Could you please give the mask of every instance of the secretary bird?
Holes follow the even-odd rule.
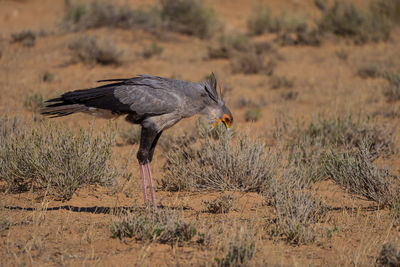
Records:
[[[217,91],[217,80],[212,72],[209,79],[202,83],[198,83],[171,79],[148,75],[141,75],[128,79],[115,79],[101,80],[97,82],[108,82],[108,84],[93,88],[67,92],[58,97],[46,101],[46,106],[40,111],[44,115],[52,118],[65,116],[80,112],[107,118],[112,118],[122,115],[126,115],[125,120],[130,123],[141,125],[141,133],[140,146],[137,154],[143,186],[144,200],[145,205],[148,205],[145,174],[145,169],[147,171],[153,207],[157,209],[153,180],[150,167],[156,145],[163,131],[174,125],[183,118],[187,118],[199,113],[207,117],[208,122],[212,128],[222,122],[229,129],[233,122],[233,117],[230,111]]]

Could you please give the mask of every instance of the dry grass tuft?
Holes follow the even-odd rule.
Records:
[[[98,184],[106,185],[111,183],[116,176],[116,172],[111,166],[111,149],[114,138],[111,132],[102,134],[97,137],[93,137],[93,128],[88,131],[81,130],[78,134],[66,129],[61,129],[51,124],[42,124],[37,128],[29,129],[20,125],[17,120],[2,118],[0,122],[0,177],[7,185],[9,191],[24,191],[30,188],[45,190],[49,194],[61,199],[70,199],[75,191],[81,186],[85,185]]]
[[[195,236],[197,232],[196,228],[191,224],[186,222],[180,217],[178,213],[169,211],[158,211],[154,212],[149,210],[137,215],[129,212],[121,214],[114,218],[110,228],[113,238],[119,238],[122,240],[126,238],[133,238],[146,242],[156,242],[164,244],[179,245],[183,243],[192,240]]]
[[[199,142],[200,149],[193,143],[188,140],[182,144],[173,148],[171,152],[167,155],[167,161],[165,167],[165,174],[161,181],[163,189],[168,191],[191,190],[233,191],[260,192],[269,186],[270,180],[274,176],[278,162],[278,156],[276,152],[267,149],[264,143],[258,139],[254,140],[250,138],[249,133],[233,137],[231,132],[224,131],[216,135],[216,140],[207,135]]]
[[[225,245],[223,249],[225,256],[221,257],[216,257],[215,259],[217,266],[224,267],[229,267],[250,266],[251,259],[255,256],[256,248],[256,244],[255,237],[252,231],[251,231],[245,227],[241,227],[235,231],[236,234],[231,237]]]
[[[257,108],[250,108],[245,112],[244,117],[245,121],[248,122],[255,122],[259,120],[262,116],[262,112],[261,109]]]
[[[206,201],[202,201],[205,206],[207,211],[211,213],[218,214],[224,213],[228,213],[233,209],[234,203],[236,199],[234,196],[230,195],[224,195],[212,200]]]
[[[111,41],[104,39],[98,39],[94,37],[84,36],[72,40],[69,45],[69,49],[73,52],[72,62],[79,62],[79,61],[93,65],[97,63],[105,65],[113,64],[117,64],[117,65],[122,63],[120,59],[122,52],[123,51],[119,51]]]
[[[284,180],[275,180],[271,188],[270,192],[266,192],[269,199],[268,193],[272,198],[272,204],[276,212],[276,218],[270,225],[270,234],[273,236],[283,236],[288,241],[295,244],[299,244],[312,242],[316,239],[316,234],[314,230],[316,225],[325,215],[326,209],[320,200],[315,199],[311,193],[307,192],[306,187],[309,185],[302,180],[292,177],[290,171],[283,176]]]
[[[388,169],[380,169],[371,163],[376,157],[370,153],[369,145],[363,142],[360,146],[355,149],[348,148],[342,151],[333,150],[333,149],[325,153],[321,164],[325,174],[339,185],[352,193],[358,194],[363,196],[370,200],[376,201],[379,205],[390,205],[395,197],[396,197],[393,191]]]

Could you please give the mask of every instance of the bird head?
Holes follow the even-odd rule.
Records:
[[[233,117],[229,109],[222,103],[222,105],[218,111],[218,115],[216,119],[215,117],[213,124],[212,122],[212,128],[215,128],[219,123],[223,123],[226,128],[229,129],[233,123]]]
[[[205,83],[205,89],[211,101],[206,110],[207,116],[208,114],[210,124],[214,129],[219,123],[223,123],[226,128],[229,129],[233,122],[233,117],[230,111],[226,106],[222,97],[222,93],[218,94],[217,89],[217,82],[214,74],[212,73],[209,78]]]

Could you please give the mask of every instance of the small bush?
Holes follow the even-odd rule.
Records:
[[[239,34],[223,34],[219,39],[219,46],[208,46],[208,56],[210,59],[221,58],[231,58],[235,53],[240,52],[244,52],[255,48],[250,43],[249,39],[245,35]]]
[[[160,0],[161,9],[160,12],[161,18],[166,24],[168,29],[172,31],[195,36],[202,38],[207,38],[213,35],[216,23],[214,10],[204,7],[203,2],[198,0]]]
[[[32,47],[35,45],[36,38],[36,34],[33,32],[29,30],[28,30],[17,33],[15,33],[11,35],[12,39],[12,42],[17,42],[22,44],[23,46]]]
[[[246,122],[255,122],[259,120],[262,116],[262,113],[260,109],[256,108],[249,108],[244,115],[244,118]]]
[[[25,101],[24,102],[24,107],[33,112],[39,112],[42,107],[43,109],[44,105],[44,101],[43,96],[39,93],[38,93],[26,97]]]
[[[340,49],[335,51],[335,55],[340,59],[344,61],[348,61],[347,60],[349,56],[349,52],[343,49]]]
[[[327,177],[331,179],[346,190],[348,190],[352,193],[361,195],[382,205],[387,205],[391,203],[394,197],[390,180],[389,171],[386,169],[380,169],[372,164],[372,160],[375,156],[370,154],[369,145],[362,142],[361,146],[354,150],[345,149],[344,151],[331,150],[325,153],[322,160],[322,167]]]
[[[144,10],[140,9],[134,10],[126,6],[116,6],[110,3],[95,1],[89,3],[85,3],[73,1],[67,1],[67,9],[66,14],[61,25],[63,29],[77,31],[95,28],[106,27],[111,27],[127,29],[134,28],[139,28],[152,29],[157,27],[160,23],[159,17],[155,10]]]
[[[163,47],[158,45],[158,44],[153,42],[150,46],[147,46],[143,49],[142,54],[143,58],[148,59],[149,59],[155,56],[159,56],[161,55],[163,51]]]
[[[44,82],[50,82],[54,80],[55,75],[51,73],[48,71],[47,71],[42,75],[41,80]]]
[[[292,179],[289,172],[287,173],[282,181],[275,180],[271,188],[270,193],[272,197],[272,204],[276,211],[276,218],[275,223],[271,231],[271,235],[282,235],[290,242],[296,244],[306,243],[314,241],[315,237],[315,232],[313,231],[316,223],[320,221],[324,216],[326,209],[322,203],[322,202],[314,198],[310,193],[305,190],[307,184],[303,181],[298,179]]]
[[[120,56],[123,52],[116,49],[112,42],[105,40],[100,40],[94,37],[84,36],[76,39],[73,39],[69,45],[69,48],[73,53],[72,61],[81,61],[92,65],[97,63],[106,65],[111,64],[121,64]]]
[[[110,227],[113,238],[118,238],[122,240],[126,238],[133,238],[146,242],[156,242],[164,244],[178,245],[191,240],[196,235],[197,231],[195,227],[191,224],[184,222],[180,216],[175,212],[164,211],[150,212],[148,211],[137,215],[130,213],[122,214],[115,218]]]
[[[294,84],[294,82],[292,79],[288,79],[286,76],[282,76],[272,75],[269,81],[270,86],[272,89],[287,88],[292,88]]]
[[[248,133],[234,138],[231,132],[225,131],[217,135],[218,139],[213,139],[207,135],[200,139],[200,149],[196,149],[196,144],[188,141],[174,148],[168,153],[164,176],[162,179],[162,189],[171,191],[186,190],[243,191],[251,191],[260,192],[269,186],[270,180],[274,176],[278,163],[277,154],[271,151],[267,150],[264,143],[259,140],[254,141],[250,138]]]
[[[298,45],[313,46],[318,46],[322,43],[320,35],[316,30],[311,30],[313,31],[302,31],[294,33],[286,32],[280,33],[276,39],[274,41],[283,46],[294,46]]]
[[[371,41],[385,41],[389,39],[392,28],[388,19],[377,12],[372,8],[368,11],[360,11],[352,4],[347,4],[349,3],[335,1],[334,5],[332,7],[325,9],[321,18],[318,22],[318,27],[321,32],[330,32],[336,35],[340,36],[353,38],[356,44],[362,44]]]
[[[367,78],[375,78],[383,76],[379,66],[371,64],[369,65],[363,66],[358,69],[357,75],[364,79]]]
[[[356,120],[350,115],[334,117],[324,117],[320,115],[317,119],[313,119],[308,126],[298,124],[296,128],[290,134],[289,141],[290,145],[302,143],[307,146],[317,147],[336,146],[336,147],[345,145],[352,147],[359,147],[363,142],[369,145],[370,154],[374,156],[375,158],[381,155],[389,155],[395,152],[395,148],[393,137],[393,133],[384,127],[378,126],[372,123],[368,120],[364,120],[360,119]]]
[[[290,90],[291,91],[284,92],[283,91],[280,95],[283,100],[288,101],[292,101],[297,99],[299,95],[299,92]]]
[[[400,73],[389,72],[385,72],[381,75],[389,82],[389,85],[385,87],[384,86],[383,93],[386,98],[388,102],[395,102],[400,100]]]
[[[113,136],[110,132],[93,138],[93,129],[86,132],[82,130],[77,134],[67,129],[61,129],[51,125],[41,124],[39,128],[25,129],[14,121],[6,118],[0,121],[0,167],[0,179],[6,182],[10,191],[23,191],[32,187],[44,190],[56,197],[64,199],[70,199],[75,191],[81,186],[95,184],[109,185],[116,175],[116,171],[111,166],[110,161]]]
[[[206,210],[211,213],[218,214],[223,213],[227,213],[231,211],[233,207],[235,199],[235,197],[231,195],[224,195],[210,201],[203,201],[203,203],[206,207]]]
[[[255,253],[255,240],[254,234],[244,227],[239,227],[241,228],[234,232],[236,233],[228,242],[225,248],[224,247],[225,256],[220,258],[221,257],[216,257],[215,260],[218,266],[223,267],[246,266],[250,266],[250,260],[254,257]]]
[[[237,54],[231,64],[232,71],[233,73],[256,74],[260,73],[268,75],[272,75],[276,65],[273,61],[269,61],[266,63],[263,55],[259,55],[254,52],[256,51],[250,51],[246,52]]]
[[[392,242],[388,242],[384,244],[383,245],[379,254],[376,260],[376,266],[381,267],[391,267],[400,266],[400,254],[396,243]]]
[[[398,0],[376,0],[371,2],[371,11],[374,13],[387,18],[393,22],[399,24],[400,22],[400,1]]]
[[[270,32],[270,33],[285,32],[303,32],[306,30],[307,26],[305,19],[297,14],[292,14],[282,13],[277,17],[272,16],[269,9],[261,5],[254,8],[247,25],[249,32],[253,35],[257,35]]]

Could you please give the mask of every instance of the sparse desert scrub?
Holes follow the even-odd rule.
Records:
[[[129,212],[124,212],[114,217],[110,227],[112,237],[122,239],[135,237],[133,238],[146,242],[155,242],[174,245],[189,241],[196,236],[197,232],[196,228],[192,224],[185,222],[177,212],[169,211],[157,211],[146,210],[146,211],[137,213],[137,214]]]
[[[222,131],[215,139],[208,135],[204,135],[204,139],[200,139],[199,148],[196,143],[188,142],[184,142],[184,145],[173,147],[167,155],[167,161],[165,167],[165,173],[161,183],[163,189],[171,191],[187,190],[192,191],[200,190],[223,191],[227,190],[232,191],[258,192],[262,191],[269,186],[270,181],[274,174],[278,165],[278,152],[267,148],[265,144],[259,139],[254,139],[250,137],[249,133],[239,134],[235,137],[230,132]]]
[[[331,7],[324,9],[321,19],[317,22],[320,32],[330,32],[336,35],[346,37],[352,38],[356,44],[362,44],[371,41],[385,41],[389,39],[392,31],[392,26],[388,17],[381,13],[379,9],[376,8],[372,5],[369,10],[360,10],[355,7],[354,4],[350,3],[335,1]]]
[[[375,155],[372,155],[368,144],[363,141],[360,146],[354,149],[348,148],[337,150],[332,149],[323,155],[321,166],[326,176],[333,180],[345,190],[347,190],[351,193],[358,194],[376,202],[381,205],[390,205],[396,198],[391,181],[391,177],[389,174],[389,170],[384,168],[379,168],[372,163]]]
[[[322,220],[326,212],[326,208],[321,201],[313,197],[311,193],[306,190],[308,184],[304,180],[293,178],[290,171],[284,174],[283,179],[275,179],[272,184],[271,189],[266,194],[266,198],[272,198],[271,204],[275,208],[276,214],[276,218],[269,222],[269,231],[272,236],[282,236],[288,241],[295,244],[299,244],[312,242],[316,239],[316,234],[315,230],[316,224]]]
[[[288,139],[289,146],[295,144],[304,143],[316,148],[330,146],[342,146],[345,144],[352,147],[359,147],[362,141],[368,144],[370,153],[375,157],[389,155],[395,152],[395,147],[393,137],[393,130],[386,129],[387,127],[378,125],[369,119],[355,118],[350,115],[339,116],[335,117],[329,116],[324,116],[320,114],[317,118],[314,118],[307,126],[303,123],[298,123],[296,127],[290,131]]]
[[[78,133],[49,124],[42,123],[39,127],[31,128],[24,127],[15,120],[2,118],[0,125],[0,179],[6,183],[9,191],[24,191],[31,188],[38,189],[58,198],[70,199],[75,191],[81,186],[95,184],[107,185],[111,183],[116,175],[116,172],[111,165],[111,148],[114,138],[112,132],[105,132],[97,137],[93,137],[93,129],[86,131],[82,130]]]
[[[165,29],[171,31],[196,36],[202,38],[207,38],[213,35],[217,24],[216,16],[213,10],[205,7],[201,1],[195,0],[181,0],[177,1],[167,0],[160,0],[156,6],[145,9],[133,9],[128,6],[120,6],[100,1],[96,1],[88,3],[76,1],[67,1],[67,12],[61,24],[62,28],[75,31],[103,27],[113,27],[125,29],[138,28],[149,30]]]
[[[96,1],[90,2],[67,0],[66,3],[67,10],[61,25],[62,28],[68,30],[77,31],[95,28],[106,27],[113,27],[126,29],[135,28],[154,29],[160,24],[160,19],[156,10],[152,9],[144,10],[146,9],[133,9],[128,6],[118,6],[113,4],[100,1]]]
[[[294,13],[289,14],[284,12],[279,15],[280,16],[275,17],[272,15],[269,9],[262,5],[258,5],[258,6],[254,8],[247,23],[249,34],[257,35],[270,32],[274,33],[281,32],[296,32],[305,31],[307,27],[306,20],[300,14]]]
[[[212,36],[216,29],[217,21],[215,12],[211,9],[205,7],[202,1],[196,0],[160,0],[160,15],[163,22],[165,23],[168,30],[185,34],[196,36],[202,38],[207,38]]]
[[[79,61],[93,65],[97,63],[106,65],[111,64],[121,64],[120,58],[123,51],[119,51],[111,41],[104,39],[99,39],[94,37],[86,36],[82,36],[72,40],[69,45],[69,49],[73,52],[72,55],[72,62],[79,62]]]

